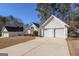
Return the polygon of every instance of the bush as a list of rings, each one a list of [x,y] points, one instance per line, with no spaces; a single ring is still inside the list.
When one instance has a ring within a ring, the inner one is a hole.
[[[33,34],[34,36],[38,36],[38,31],[34,31]]]

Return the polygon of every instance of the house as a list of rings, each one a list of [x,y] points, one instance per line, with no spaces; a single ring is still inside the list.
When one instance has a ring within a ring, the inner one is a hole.
[[[54,15],[50,16],[40,27],[41,31],[40,35],[41,33],[41,36],[46,37],[61,38],[67,38],[68,36],[68,28],[69,26],[64,22],[55,16]]]
[[[23,27],[14,27],[8,26],[4,26],[1,31],[2,38],[3,37],[11,37],[21,35],[23,34]]]
[[[24,34],[33,34],[34,31],[37,31],[38,32],[38,36],[40,31],[39,30],[39,24],[33,22],[33,23],[28,25],[24,30],[24,32],[23,30]]]

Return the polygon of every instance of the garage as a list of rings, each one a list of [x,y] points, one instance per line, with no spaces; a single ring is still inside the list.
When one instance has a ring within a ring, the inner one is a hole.
[[[44,23],[40,26],[41,30],[44,30],[40,32],[44,34],[41,36],[46,37],[61,38],[67,38],[68,34],[68,31],[69,25],[68,25],[64,22],[58,18],[53,15],[52,16],[48,18],[45,22],[46,23]]]

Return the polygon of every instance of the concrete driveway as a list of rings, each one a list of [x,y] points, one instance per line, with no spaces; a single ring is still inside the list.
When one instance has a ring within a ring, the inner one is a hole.
[[[9,47],[2,49],[0,49],[0,53],[8,53],[9,56],[69,56],[70,55],[69,52],[66,40],[65,39],[53,38],[44,38],[36,37],[36,39],[26,42],[22,43]]]

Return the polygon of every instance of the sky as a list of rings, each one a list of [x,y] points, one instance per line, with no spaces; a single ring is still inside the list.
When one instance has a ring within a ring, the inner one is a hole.
[[[27,4],[29,3],[12,3],[14,4],[9,3],[5,3],[3,4],[4,3],[0,4],[0,16],[13,16],[17,18],[21,19],[24,24],[28,24],[34,22],[39,23],[40,21],[39,17],[38,16],[37,17],[38,13],[35,9],[36,9],[36,4],[31,3]]]

